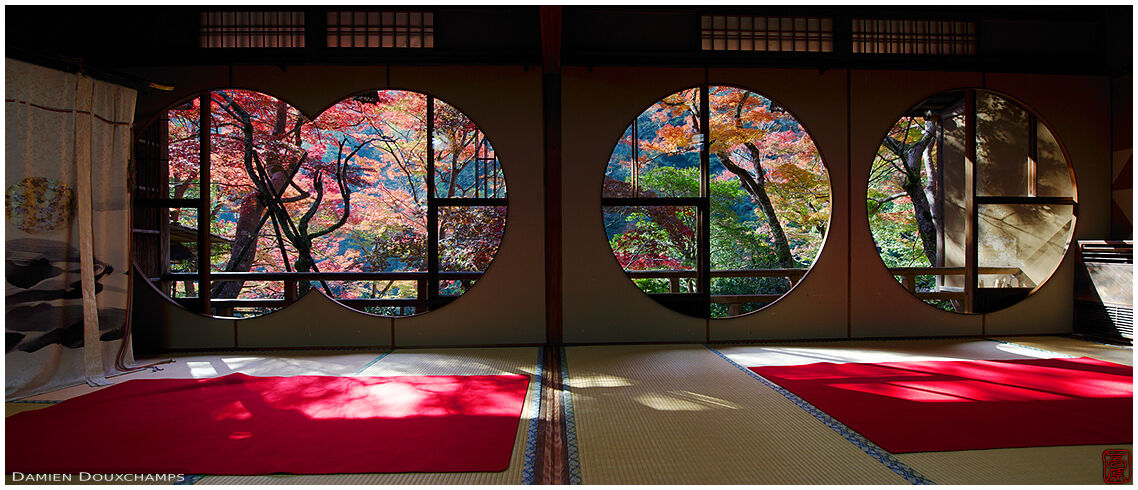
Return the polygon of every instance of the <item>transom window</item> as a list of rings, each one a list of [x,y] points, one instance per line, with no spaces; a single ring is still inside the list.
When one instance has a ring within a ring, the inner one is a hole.
[[[264,94],[243,90],[218,90],[172,108],[140,135],[137,144],[135,260],[141,272],[166,294],[190,310],[221,316],[253,316],[287,305],[313,288],[361,312],[385,315],[409,315],[437,309],[473,286],[492,261],[506,227],[506,184],[493,147],[476,125],[457,109],[427,94],[397,90],[370,91],[344,99],[311,121],[284,102]]]
[[[977,42],[976,22],[938,20],[888,19],[852,19],[852,53],[873,54],[940,55],[975,55]]]
[[[820,251],[829,222],[830,198],[828,175],[811,137],[789,112],[768,98],[742,88],[707,85],[674,93],[658,101],[637,116],[614,147],[605,176],[602,199],[604,225],[616,259],[637,287],[664,305],[691,316],[720,318],[745,314],[771,304],[801,281]]]
[[[701,20],[701,31],[702,49],[706,51],[822,52],[833,52],[833,19],[828,17],[798,17],[719,15],[702,15]]]
[[[326,25],[327,47],[336,48],[434,48],[434,13],[429,11],[355,10],[353,11],[329,11],[326,15],[327,21]]]
[[[305,16],[303,11],[209,11],[200,13],[200,37],[201,47],[208,48],[299,48],[305,46]]]

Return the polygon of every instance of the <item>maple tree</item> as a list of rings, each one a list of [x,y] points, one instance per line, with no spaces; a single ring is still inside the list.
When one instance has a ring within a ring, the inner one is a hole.
[[[937,247],[937,237],[943,229],[943,217],[939,215],[940,206],[935,206],[938,191],[935,177],[937,170],[937,140],[938,120],[932,117],[905,116],[899,119],[883,139],[871,167],[867,193],[867,210],[871,234],[886,267],[927,267],[943,264],[943,252]],[[914,287],[919,291],[931,291],[936,289],[936,275],[920,275],[915,277]],[[944,310],[953,311],[952,301],[927,299],[926,302]]]
[[[391,90],[362,93],[342,100],[311,121],[282,101],[259,93],[239,89],[211,92],[211,232],[230,241],[228,248],[215,246],[210,262],[214,270],[263,272],[424,271],[426,267],[427,162],[429,143],[433,143],[437,172],[438,197],[505,197],[505,184],[492,147],[474,123],[448,104],[434,100],[435,119],[427,121],[429,97],[417,92]],[[484,271],[496,251],[505,227],[505,207],[472,207],[458,204],[440,209],[440,263],[446,270]],[[198,175],[198,101],[169,110],[171,197],[194,197]],[[418,294],[416,281],[314,281],[335,298],[411,298]],[[279,282],[227,281],[214,283],[212,298],[251,298],[284,297]],[[187,227],[197,227],[191,209],[172,212],[171,219]],[[400,308],[367,308],[372,312],[401,314]],[[311,285],[306,280],[300,284],[302,293]]]
[[[939,215],[939,207],[933,205],[937,199],[936,164],[936,139],[938,124],[937,119],[932,117],[902,117],[883,139],[871,170],[867,206],[871,220],[880,226],[888,226],[881,221],[889,221],[894,224],[911,224],[916,226],[911,229],[894,229],[892,234],[911,241],[915,233],[924,254],[924,261],[914,261],[911,253],[899,255],[911,260],[903,266],[924,265],[935,265],[943,262],[943,257],[938,257],[937,235],[943,228],[943,217]]]
[[[825,169],[810,136],[790,114],[759,94],[735,87],[715,86],[708,87],[710,217],[712,270],[739,269],[801,268],[809,265],[819,251],[829,218],[829,188]],[[667,96],[642,113],[618,143],[610,159],[603,190],[605,197],[699,197],[699,162],[702,138],[699,89],[690,89]],[[645,206],[634,208],[606,207],[605,221],[614,253],[625,270],[695,269],[695,209],[675,206]],[[785,278],[736,277],[712,279],[712,295],[786,293],[791,283]],[[666,280],[636,279],[638,285],[647,292],[665,292]],[[712,305],[714,316],[725,316],[720,305]],[[694,292],[694,284],[689,283],[686,290]]]

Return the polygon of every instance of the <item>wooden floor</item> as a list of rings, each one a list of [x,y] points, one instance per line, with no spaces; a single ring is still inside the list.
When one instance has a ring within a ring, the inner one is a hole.
[[[1017,337],[1013,338],[793,342],[744,345],[625,345],[565,347],[557,373],[543,367],[541,347],[412,349],[383,352],[355,351],[267,351],[178,356],[157,371],[149,370],[113,378],[114,382],[142,378],[206,378],[238,372],[253,375],[317,375],[346,376],[534,374],[519,428],[509,469],[498,473],[484,473],[221,476],[190,475],[186,484],[532,484],[541,442],[537,436],[540,377],[563,375],[566,428],[568,483],[601,484],[1102,484],[1102,450],[1131,449],[1133,445],[1048,447],[898,454],[889,454],[796,397],[751,374],[743,366],[795,365],[816,362],[877,362],[907,360],[1007,359],[1086,356],[1133,366],[1132,350],[1063,337]],[[37,409],[99,389],[82,385],[6,404],[6,415]]]

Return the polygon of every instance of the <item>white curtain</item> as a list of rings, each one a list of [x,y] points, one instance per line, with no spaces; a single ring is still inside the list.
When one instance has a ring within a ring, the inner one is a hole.
[[[107,384],[105,377],[117,372],[116,365],[134,364],[128,340],[124,338],[128,304],[130,224],[128,173],[136,92],[129,88],[6,58],[5,111],[5,155],[6,399],[19,398],[81,383]]]

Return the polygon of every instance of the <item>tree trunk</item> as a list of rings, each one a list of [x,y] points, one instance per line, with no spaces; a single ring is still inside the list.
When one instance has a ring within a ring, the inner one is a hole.
[[[765,172],[761,166],[761,152],[753,145],[747,144],[754,163],[755,175],[751,175],[751,173],[734,163],[727,152],[723,151],[715,153],[726,168],[737,175],[742,182],[744,189],[759,206],[764,215],[767,224],[770,229],[770,233],[776,253],[776,259],[780,267],[788,269],[797,267],[791,253],[787,237],[779,219],[776,214],[765,188],[766,181]],[[792,284],[788,277],[785,282],[788,290]]]
[[[925,195],[921,181],[908,179],[903,188],[912,200],[918,230],[925,255],[931,265],[935,266],[937,262],[937,226],[932,214],[930,204]]]
[[[246,272],[250,270],[255,257],[267,201],[272,196],[261,196],[259,191],[254,189],[242,199],[237,220],[234,241],[230,251],[230,257],[224,269],[228,272]],[[244,139],[244,156],[247,170],[252,167],[253,154],[255,150],[253,143],[253,127],[247,112],[227,97],[228,102],[237,114],[242,115],[242,128]],[[265,158],[267,170],[271,173],[271,181],[274,191],[279,192],[286,183],[287,174],[281,161],[283,156],[278,152],[266,152]],[[212,289],[211,298],[236,298],[243,287],[245,281],[228,281],[215,284]],[[274,139],[283,135],[287,127],[287,107],[284,102],[278,102],[275,113],[275,118],[272,135]]]
[[[942,223],[934,216],[932,203],[935,199],[935,169],[931,159],[930,147],[935,137],[935,122],[927,119],[923,138],[911,146],[907,146],[894,140],[892,145],[885,145],[904,162],[905,180],[902,188],[911,199],[923,250],[931,266],[937,265],[937,232]],[[929,176],[929,183],[922,182],[921,172],[924,168]]]

